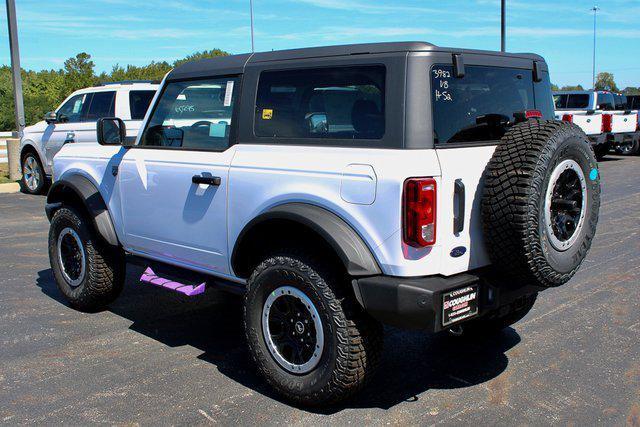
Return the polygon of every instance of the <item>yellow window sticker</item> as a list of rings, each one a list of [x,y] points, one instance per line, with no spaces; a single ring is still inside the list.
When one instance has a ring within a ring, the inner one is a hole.
[[[272,119],[273,115],[273,110],[271,109],[263,109],[262,112],[262,119],[264,120],[268,120]]]

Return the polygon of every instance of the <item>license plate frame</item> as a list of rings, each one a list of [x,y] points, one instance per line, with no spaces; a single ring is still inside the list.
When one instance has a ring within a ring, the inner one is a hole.
[[[459,288],[442,294],[442,325],[447,326],[478,316],[479,285],[476,283]]]

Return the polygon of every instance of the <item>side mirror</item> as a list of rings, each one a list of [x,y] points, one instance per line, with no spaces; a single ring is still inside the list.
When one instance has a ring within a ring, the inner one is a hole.
[[[52,111],[51,112],[47,112],[44,117],[44,119],[48,125],[49,124],[55,123],[58,121],[56,112]]]
[[[118,118],[100,118],[97,122],[97,137],[99,145],[125,145],[126,133],[126,127],[124,121]]]

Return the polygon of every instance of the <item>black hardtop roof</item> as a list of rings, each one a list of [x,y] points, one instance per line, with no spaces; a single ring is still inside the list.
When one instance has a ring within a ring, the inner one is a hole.
[[[178,80],[188,78],[205,77],[214,74],[233,74],[242,73],[246,64],[252,63],[340,56],[400,52],[444,52],[498,56],[530,59],[537,61],[545,61],[541,56],[529,53],[507,53],[492,51],[441,47],[425,42],[386,42],[380,43],[353,44],[293,49],[223,56],[188,62],[177,67],[168,74],[167,80]]]

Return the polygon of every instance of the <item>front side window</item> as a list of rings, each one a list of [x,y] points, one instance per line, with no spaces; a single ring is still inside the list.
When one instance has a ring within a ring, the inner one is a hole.
[[[186,81],[168,83],[158,101],[143,135],[141,139],[140,145],[149,146],[221,151],[228,148],[234,106],[236,98],[238,81],[236,77]]]
[[[87,113],[81,120],[91,122],[102,118],[115,116],[115,101],[116,91],[110,91],[108,92],[97,92],[92,94]]]
[[[255,116],[255,134],[260,137],[306,139],[381,139],[385,131],[385,66],[355,66],[346,67],[276,71],[266,71],[261,74],[258,89]]]
[[[530,70],[481,66],[466,66],[464,78],[454,78],[452,65],[434,65],[431,70],[431,83],[434,130],[434,140],[436,144],[478,142],[499,140],[505,133],[508,126],[514,122],[514,113],[536,108],[532,75]],[[550,89],[546,97],[541,103],[548,102],[543,110],[549,110],[553,107]]]
[[[59,108],[57,112],[58,117],[61,122],[80,122],[87,109],[91,94],[80,94],[72,97]]]
[[[131,116],[131,120],[143,120],[147,110],[156,92],[152,90],[139,90],[135,91],[129,91],[129,101]]]

